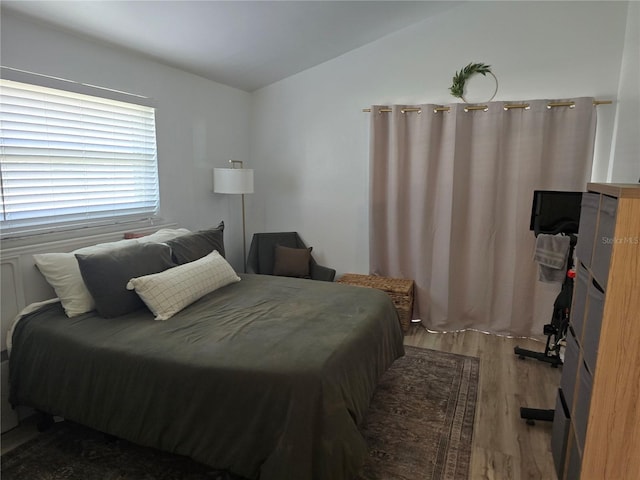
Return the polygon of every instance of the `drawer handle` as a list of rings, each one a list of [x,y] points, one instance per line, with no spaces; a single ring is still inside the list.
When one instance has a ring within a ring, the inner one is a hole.
[[[592,283],[593,285],[599,292],[604,294],[604,290],[596,280],[595,278],[592,278]]]

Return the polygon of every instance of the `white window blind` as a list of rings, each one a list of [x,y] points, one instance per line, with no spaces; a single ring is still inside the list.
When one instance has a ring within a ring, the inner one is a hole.
[[[34,232],[72,226],[96,225],[151,217],[158,213],[159,199],[154,108],[104,98],[0,79],[0,187],[2,236],[6,237],[14,232]]]

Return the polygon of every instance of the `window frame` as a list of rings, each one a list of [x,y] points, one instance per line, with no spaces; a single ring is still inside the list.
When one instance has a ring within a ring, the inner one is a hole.
[[[111,214],[100,218],[47,222],[30,226],[7,226],[4,221],[0,221],[0,239],[5,240],[19,239],[39,235],[73,231],[84,229],[96,230],[102,228],[108,229],[119,228],[124,225],[141,224],[151,225],[163,222],[160,216],[160,187],[157,130],[157,111],[155,104],[151,98],[125,92],[67,80],[61,78],[43,75],[8,67],[0,66],[2,79],[84,95],[146,107],[153,109],[155,149],[154,153],[155,167],[155,210],[146,212]]]

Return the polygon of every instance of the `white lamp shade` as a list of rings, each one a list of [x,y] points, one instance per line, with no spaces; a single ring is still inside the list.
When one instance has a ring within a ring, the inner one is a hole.
[[[254,192],[254,173],[253,169],[216,168],[214,168],[213,179],[215,193],[232,194],[248,194]]]

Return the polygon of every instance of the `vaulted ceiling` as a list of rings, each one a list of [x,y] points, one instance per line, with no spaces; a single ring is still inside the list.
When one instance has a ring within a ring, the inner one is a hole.
[[[324,62],[463,3],[454,1],[162,1],[58,1],[2,0],[1,14],[16,14],[91,39],[117,46],[152,58],[165,64],[247,91],[252,91]]]

